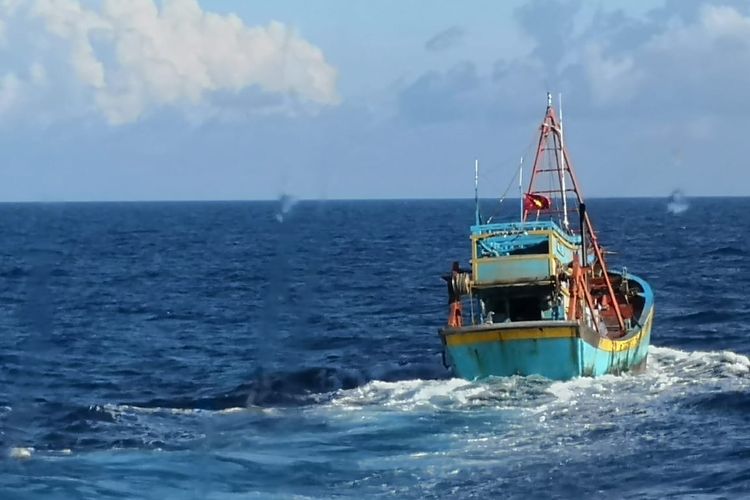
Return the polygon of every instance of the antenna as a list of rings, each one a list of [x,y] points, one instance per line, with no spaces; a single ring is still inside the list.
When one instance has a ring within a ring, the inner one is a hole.
[[[476,225],[480,225],[481,223],[478,196],[478,178],[479,162],[477,158],[475,161],[475,179],[474,177],[475,183],[475,221]]]
[[[520,221],[523,222],[524,214],[524,206],[523,181],[523,166],[524,158],[522,155],[520,159],[519,170],[519,182],[518,189],[519,187],[520,209]]]

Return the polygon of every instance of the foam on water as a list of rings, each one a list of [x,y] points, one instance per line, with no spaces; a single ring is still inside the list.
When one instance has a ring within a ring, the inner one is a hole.
[[[207,410],[199,408],[178,408],[156,407],[141,407],[133,405],[123,404],[107,404],[100,406],[92,407],[98,409],[105,411],[114,417],[119,417],[123,415],[134,414],[157,415],[171,415],[194,416],[229,413],[246,410],[245,408],[237,408],[233,407],[222,410]]]
[[[331,400],[330,405],[336,407],[351,410],[374,405],[401,410],[408,410],[418,408],[438,408],[448,403],[461,402],[465,403],[485,390],[482,387],[461,379],[437,380],[426,380],[416,379],[395,382],[373,381],[355,389],[338,391]]]
[[[23,460],[30,459],[35,451],[33,447],[14,447],[9,450],[8,455],[10,458]]]
[[[420,410],[461,410],[469,408],[492,407],[500,409],[527,410],[532,413],[542,413],[563,407],[572,408],[609,403],[635,406],[680,391],[699,392],[705,388],[721,386],[737,388],[750,386],[750,359],[746,356],[728,351],[714,352],[687,352],[665,347],[651,346],[646,372],[639,374],[610,375],[594,378],[584,377],[566,381],[552,381],[531,377],[513,377],[471,382],[460,379],[436,380],[406,380],[395,382],[373,381],[354,389],[336,391],[327,405],[347,411],[375,408],[403,411]]]
[[[97,414],[106,415],[102,425],[115,430],[124,426],[130,429],[140,429],[141,440],[123,444],[114,439],[113,448],[180,448],[201,439],[216,426],[222,427],[221,417],[264,418],[281,418],[299,411],[306,415],[344,416],[353,413],[375,425],[389,414],[394,416],[412,414],[430,417],[446,412],[463,414],[475,418],[503,419],[503,426],[516,429],[516,437],[541,432],[563,436],[576,432],[586,432],[618,425],[612,422],[613,415],[666,412],[677,401],[709,391],[746,390],[750,384],[750,358],[730,351],[685,351],[652,345],[646,370],[643,374],[574,379],[562,382],[533,377],[497,378],[473,382],[460,379],[430,380],[372,381],[352,389],[341,389],[319,396],[297,410],[272,407],[230,407],[213,410],[197,408],[144,407],[128,404],[91,405],[91,419]],[[476,443],[495,443],[506,438],[497,436],[493,428],[484,433],[474,429],[470,438],[458,433],[458,440]],[[164,425],[180,418],[182,430],[166,432]],[[16,447],[9,454],[15,458],[24,458],[26,447]],[[340,425],[355,425],[355,421],[345,419]]]
[[[670,348],[651,346],[648,373],[653,377],[668,384],[679,385],[695,385],[724,382],[728,379],[734,384],[746,385],[750,379],[745,376],[750,369],[750,360],[747,356],[729,351],[696,351],[688,352]]]

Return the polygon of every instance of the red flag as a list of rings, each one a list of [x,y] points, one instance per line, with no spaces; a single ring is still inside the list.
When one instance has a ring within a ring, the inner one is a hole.
[[[526,193],[524,200],[524,209],[527,211],[540,210],[544,210],[550,208],[550,202],[549,198],[539,194],[531,193]]]

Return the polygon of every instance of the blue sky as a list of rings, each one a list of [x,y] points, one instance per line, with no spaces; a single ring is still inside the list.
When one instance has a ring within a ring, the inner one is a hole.
[[[474,158],[481,159],[483,195],[500,194],[514,174],[544,112],[546,90],[563,93],[568,144],[585,192],[588,196],[665,196],[678,187],[690,195],[750,195],[750,176],[745,161],[743,124],[750,85],[750,12],[747,2],[731,0],[596,1],[572,0],[429,2],[330,0],[323,2],[292,1],[196,0],[0,0],[0,201],[247,199],[271,199],[285,193],[305,199],[472,197]]]

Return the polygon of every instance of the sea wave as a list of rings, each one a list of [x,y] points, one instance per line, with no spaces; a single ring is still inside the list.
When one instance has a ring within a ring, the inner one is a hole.
[[[388,382],[375,380],[356,388],[337,391],[328,403],[333,407],[349,410],[378,407],[385,409],[410,410],[439,409],[462,409],[486,407],[526,410],[536,413],[544,412],[553,406],[565,405],[573,406],[588,399],[599,403],[605,399],[637,402],[669,393],[677,388],[694,387],[698,390],[723,384],[732,388],[750,386],[750,359],[746,356],[728,351],[709,352],[705,351],[688,352],[665,347],[651,346],[647,369],[641,374],[608,375],[595,378],[578,378],[568,381],[552,381],[537,377],[518,377],[496,378],[473,382],[460,379],[436,380],[414,379]]]

